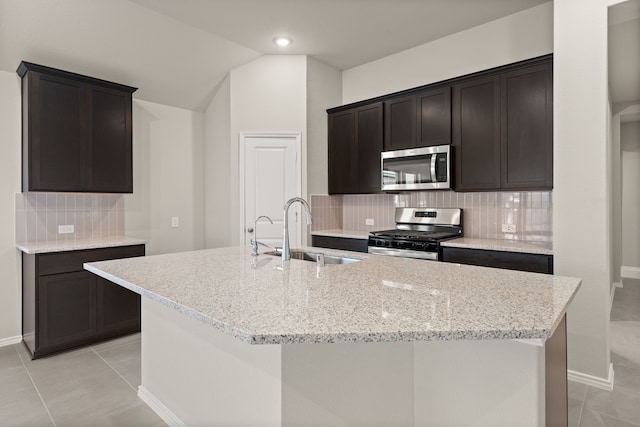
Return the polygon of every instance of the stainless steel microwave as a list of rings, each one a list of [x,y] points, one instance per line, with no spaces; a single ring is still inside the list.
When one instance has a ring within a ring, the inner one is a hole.
[[[382,186],[382,191],[414,190],[451,189],[450,169],[450,145],[441,146],[435,146],[385,152],[381,152]]]

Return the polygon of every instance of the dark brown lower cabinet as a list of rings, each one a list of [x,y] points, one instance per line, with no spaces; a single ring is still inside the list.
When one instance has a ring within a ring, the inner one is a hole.
[[[83,269],[83,263],[139,256],[146,254],[144,244],[118,247],[40,254],[23,254],[23,340],[34,359],[52,353],[111,338],[140,331],[140,295],[97,276]]]
[[[553,256],[549,255],[487,250],[450,247],[442,247],[442,261],[463,264],[514,270],[549,274],[553,274]]]

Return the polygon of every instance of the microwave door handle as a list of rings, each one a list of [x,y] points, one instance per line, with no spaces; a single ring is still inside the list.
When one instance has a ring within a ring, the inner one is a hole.
[[[430,182],[435,182],[437,181],[436,168],[436,164],[437,156],[434,152],[434,154],[432,154],[430,159],[431,161],[430,170],[431,168],[431,178]]]

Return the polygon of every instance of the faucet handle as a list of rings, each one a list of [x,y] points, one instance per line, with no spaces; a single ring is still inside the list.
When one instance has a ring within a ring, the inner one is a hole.
[[[254,232],[254,228],[252,227],[248,227],[247,230],[248,233],[252,233]]]

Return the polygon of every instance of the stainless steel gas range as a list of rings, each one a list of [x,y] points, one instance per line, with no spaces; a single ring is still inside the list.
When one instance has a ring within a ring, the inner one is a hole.
[[[463,236],[463,214],[462,209],[455,208],[396,208],[395,217],[396,229],[370,232],[368,242],[368,253],[410,258],[430,260],[441,260],[440,242]]]

